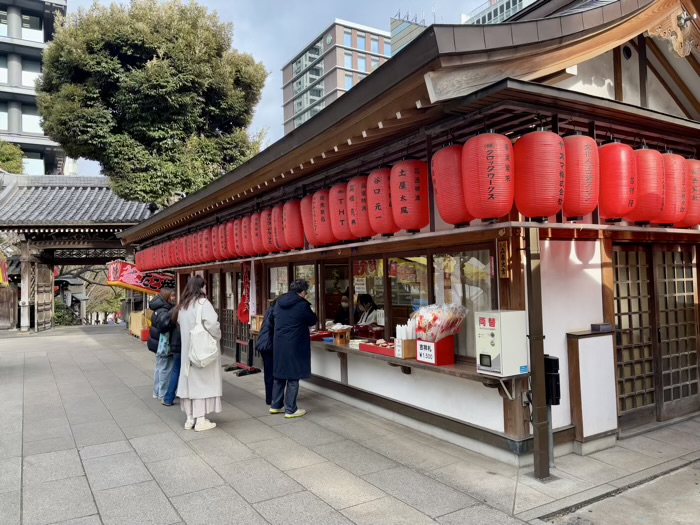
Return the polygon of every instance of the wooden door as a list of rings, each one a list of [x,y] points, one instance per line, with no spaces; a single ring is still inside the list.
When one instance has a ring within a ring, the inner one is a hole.
[[[685,250],[665,248],[657,248],[654,253],[654,274],[657,309],[657,340],[659,348],[657,360],[658,416],[659,420],[666,420],[700,410],[700,404],[697,336],[696,325],[696,308],[697,304],[694,250],[690,247]]]

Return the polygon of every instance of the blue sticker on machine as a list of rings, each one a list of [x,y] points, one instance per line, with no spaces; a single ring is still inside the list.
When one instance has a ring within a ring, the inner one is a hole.
[[[528,373],[528,366],[526,365],[520,367],[520,372],[521,374],[525,374]]]

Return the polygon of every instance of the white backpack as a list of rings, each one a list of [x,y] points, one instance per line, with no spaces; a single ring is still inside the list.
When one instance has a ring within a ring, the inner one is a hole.
[[[202,304],[197,300],[196,309],[196,324],[190,331],[189,361],[194,367],[203,368],[209,365],[215,361],[219,354],[219,347],[217,339],[212,336],[205,328],[202,319]]]

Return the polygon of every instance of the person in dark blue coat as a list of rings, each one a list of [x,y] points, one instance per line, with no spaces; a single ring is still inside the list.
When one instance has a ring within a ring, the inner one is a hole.
[[[275,414],[284,412],[286,418],[302,417],[307,412],[297,407],[296,403],[299,386],[299,380],[309,377],[311,373],[310,327],[314,326],[317,322],[317,317],[312,310],[310,304],[306,299],[309,283],[303,280],[295,280],[290,284],[289,291],[278,299],[274,308],[274,331],[273,346],[274,362],[273,366],[274,376],[272,402],[269,412]]]
[[[256,349],[260,354],[263,361],[264,381],[265,385],[266,403],[268,406],[272,404],[273,377],[273,343],[275,322],[274,319],[274,307],[277,301],[273,301],[269,304],[265,313],[261,329],[256,344]]]

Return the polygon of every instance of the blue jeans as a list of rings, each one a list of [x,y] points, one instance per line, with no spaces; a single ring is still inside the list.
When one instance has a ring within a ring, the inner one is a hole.
[[[181,355],[181,353],[173,354],[173,364],[168,388],[163,400],[164,400],[165,404],[172,405],[174,402],[178,384],[181,365]]]
[[[288,380],[275,378],[273,384],[272,401],[271,408],[276,409],[281,409],[284,403],[285,407],[285,414],[294,414],[297,410],[297,406],[296,402],[299,388],[299,380]],[[286,387],[286,396],[285,393],[285,385]]]
[[[160,357],[156,356],[156,365],[154,373],[154,398],[163,399],[167,390],[173,365],[174,358],[170,357]]]

